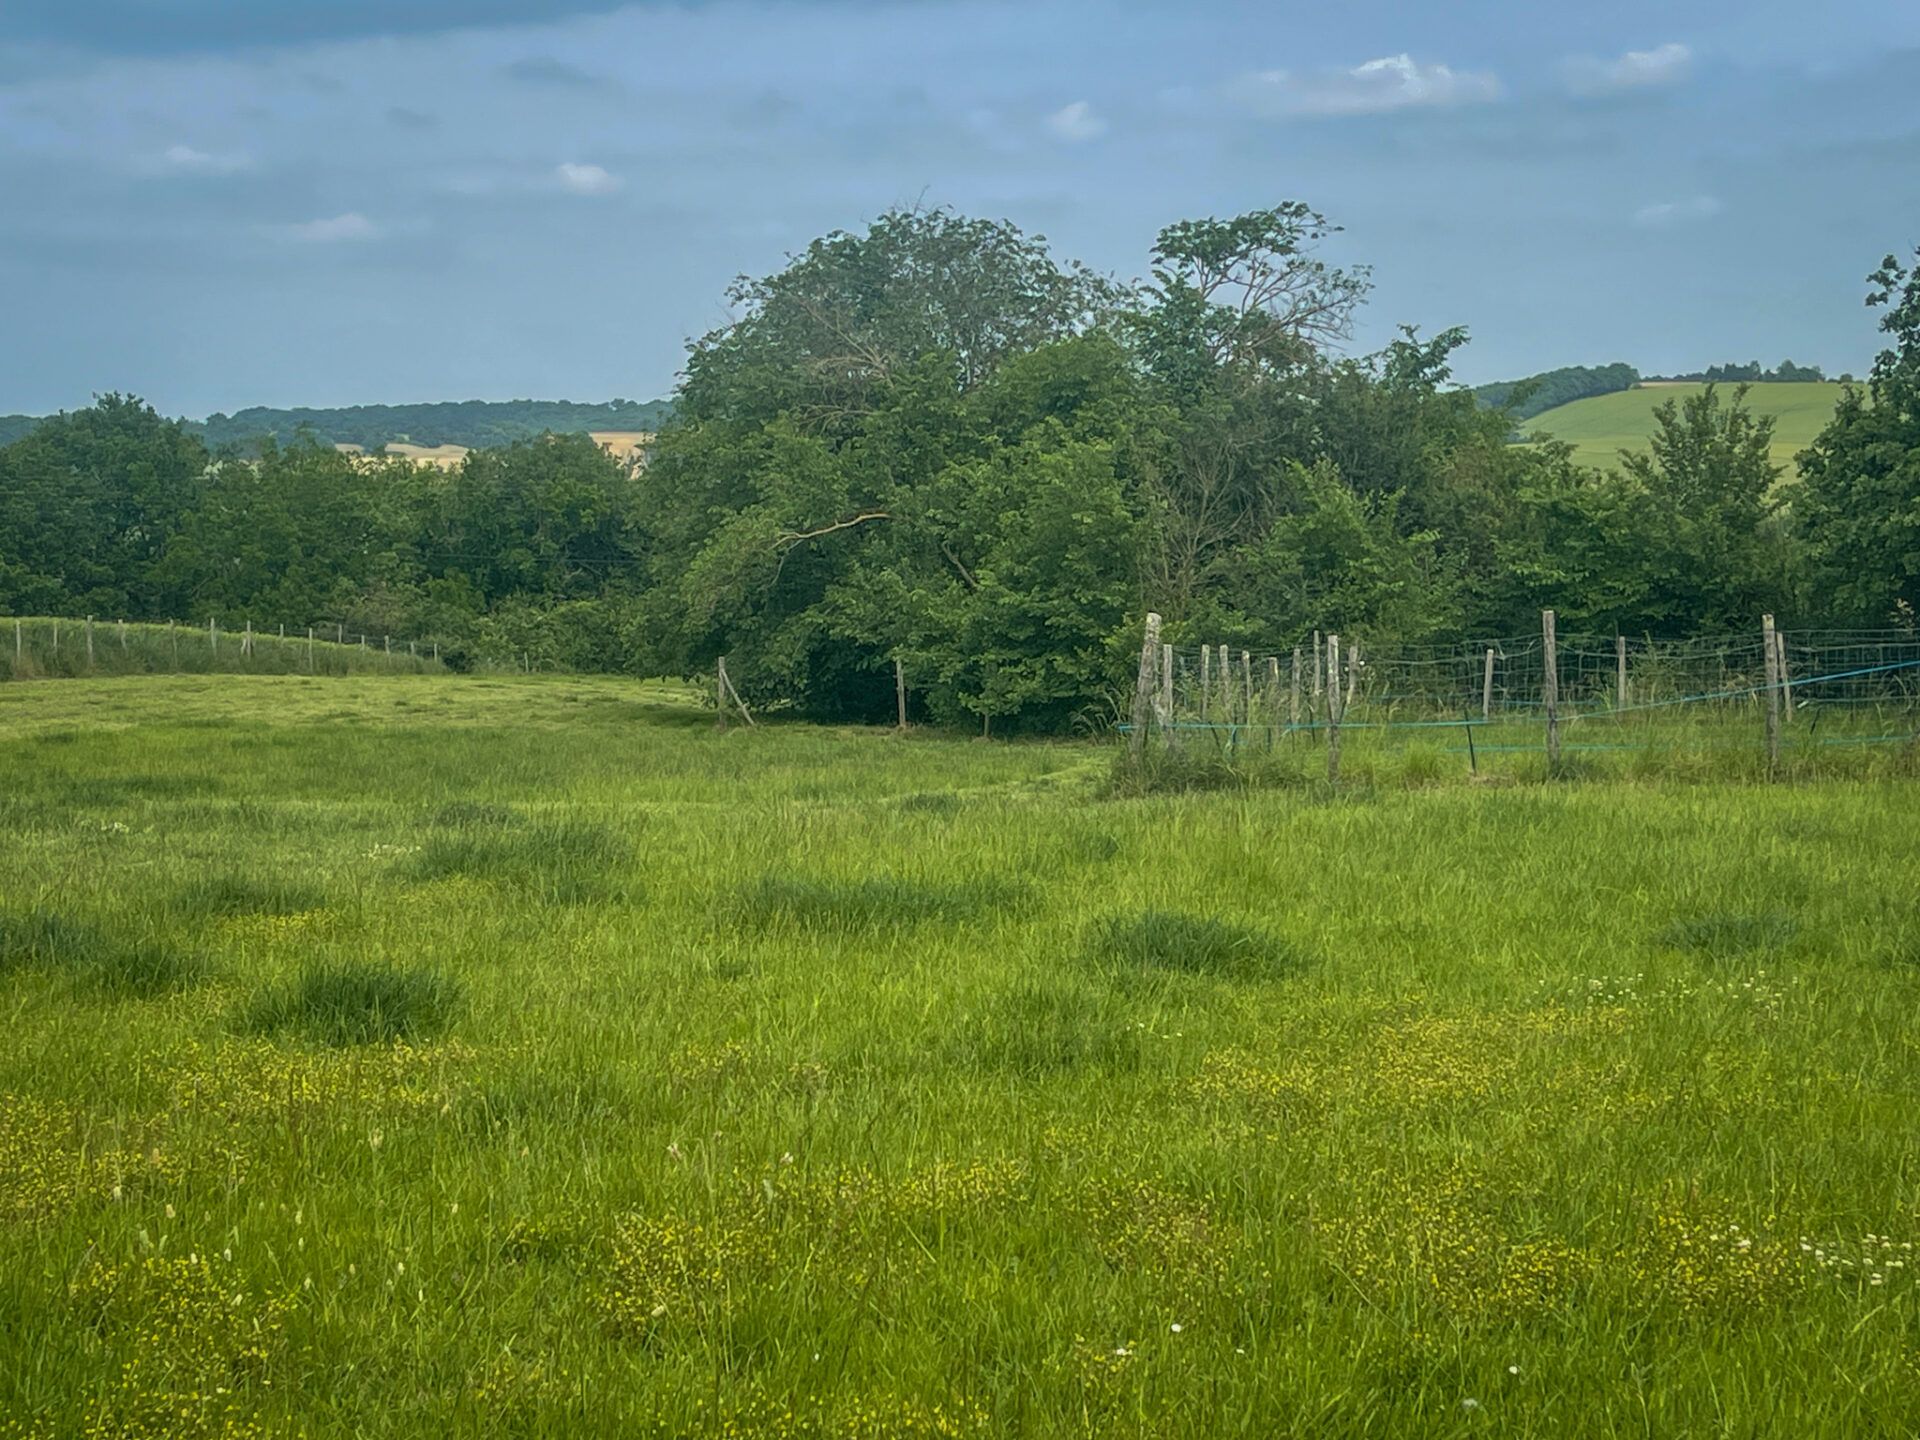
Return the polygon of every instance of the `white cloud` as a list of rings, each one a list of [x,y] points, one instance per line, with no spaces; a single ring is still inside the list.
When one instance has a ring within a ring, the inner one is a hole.
[[[1088,101],[1077,100],[1046,116],[1047,130],[1056,138],[1067,143],[1079,143],[1096,139],[1108,130],[1107,121],[1096,112]]]
[[[1697,195],[1682,200],[1652,204],[1642,207],[1634,213],[1633,224],[1643,228],[1663,229],[1708,220],[1720,214],[1725,209],[1721,201],[1712,196]]]
[[[363,241],[378,238],[382,232],[380,227],[359,212],[348,212],[335,216],[287,225],[279,228],[281,234],[295,241],[318,244]]]
[[[1326,70],[1303,74],[1278,69],[1245,75],[1232,86],[1233,92],[1246,106],[1263,113],[1333,116],[1373,114],[1417,107],[1447,107],[1488,102],[1498,98],[1502,90],[1496,76],[1489,72],[1457,71],[1444,64],[1422,64],[1405,53],[1371,60],[1350,69]]]
[[[174,144],[161,155],[161,165],[166,171],[181,174],[220,175],[230,174],[248,168],[251,162],[246,155],[235,153],[224,154],[207,152],[185,144]]]
[[[584,195],[601,195],[611,193],[621,188],[623,182],[598,164],[564,162],[556,167],[555,176],[562,187],[574,193]]]
[[[1670,42],[1645,51],[1629,51],[1611,60],[1582,55],[1569,60],[1563,68],[1568,87],[1576,94],[1592,96],[1671,85],[1685,78],[1691,69],[1692,53],[1687,45]]]

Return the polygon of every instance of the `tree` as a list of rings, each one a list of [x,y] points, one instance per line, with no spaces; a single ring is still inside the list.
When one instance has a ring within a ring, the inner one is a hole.
[[[0,604],[18,613],[99,614],[125,618],[160,618],[152,574],[168,539],[198,495],[209,461],[198,439],[133,397],[108,393],[86,409],[49,418],[0,453]]]
[[[1907,270],[1890,254],[1869,278],[1868,306],[1887,307],[1879,326],[1891,339],[1876,359],[1864,392],[1849,385],[1828,424],[1798,460],[1802,479],[1794,497],[1794,512],[1819,592],[1835,618],[1860,625],[1912,627],[1920,610],[1920,262]]]
[[[1783,606],[1790,590],[1780,528],[1772,521],[1781,504],[1773,489],[1779,473],[1771,460],[1773,417],[1757,417],[1745,406],[1746,386],[1739,387],[1727,403],[1711,382],[1700,393],[1657,406],[1649,454],[1621,451],[1620,469],[1641,487],[1654,523],[1648,538],[1649,573],[1644,622],[1672,634],[1702,628],[1744,628],[1764,609]]]

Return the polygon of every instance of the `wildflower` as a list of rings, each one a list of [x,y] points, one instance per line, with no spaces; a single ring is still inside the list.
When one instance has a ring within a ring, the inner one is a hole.
[[[1508,1372],[1510,1376],[1517,1376],[1521,1373],[1520,1368],[1517,1364],[1508,1365]]]
[[[1463,1399],[1460,1403],[1460,1408],[1465,1411],[1470,1411],[1477,1410],[1481,1403],[1475,1398],[1468,1397]]]
[[[1170,1324],[1169,1328],[1171,1332],[1177,1334],[1182,1332],[1183,1327],[1178,1321]]]

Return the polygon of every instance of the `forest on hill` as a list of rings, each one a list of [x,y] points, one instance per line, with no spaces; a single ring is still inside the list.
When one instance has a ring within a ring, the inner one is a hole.
[[[603,403],[529,400],[440,402],[324,408],[249,407],[231,414],[216,413],[201,421],[182,421],[183,428],[200,437],[211,451],[255,454],[267,440],[287,444],[306,436],[323,445],[352,444],[371,451],[395,442],[427,446],[456,445],[472,449],[506,445],[546,433],[581,434],[598,431],[653,431],[671,414],[671,402],[616,399]],[[0,445],[26,435],[46,417],[0,415]]]
[[[1320,256],[1332,224],[1298,201],[1228,219],[1181,221],[1160,232],[1145,285],[1117,286],[1007,224],[924,210],[888,212],[863,231],[822,236],[775,275],[741,281],[728,296],[738,320],[697,340],[646,469],[637,475],[582,436],[549,436],[476,451],[449,472],[342,455],[312,436],[238,457],[128,397],[110,396],[0,447],[0,611],[326,625],[435,640],[450,663],[523,655],[541,665],[660,674],[700,674],[724,654],[737,687],[757,703],[855,720],[890,713],[895,659],[913,675],[915,710],[941,722],[1056,731],[1102,705],[1128,674],[1145,609],[1165,615],[1169,641],[1280,650],[1317,626],[1383,645],[1530,632],[1551,605],[1566,629],[1664,635],[1753,626],[1764,609],[1791,625],[1913,626],[1920,591],[1920,276],[1888,258],[1869,282],[1889,340],[1865,388],[1848,392],[1783,484],[1771,424],[1734,389],[1709,386],[1658,404],[1647,451],[1606,469],[1582,464],[1567,444],[1510,445],[1514,418],[1451,380],[1466,330],[1402,334],[1375,354],[1343,354],[1368,279]]]

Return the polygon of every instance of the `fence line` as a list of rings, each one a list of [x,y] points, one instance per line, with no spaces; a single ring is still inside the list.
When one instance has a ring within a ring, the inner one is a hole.
[[[1154,665],[1143,647],[1138,695],[1125,731],[1136,756],[1155,738],[1176,749],[1185,737],[1234,749],[1256,742],[1325,741],[1330,775],[1337,774],[1339,732],[1459,731],[1466,749],[1545,751],[1551,766],[1561,749],[1644,748],[1660,738],[1654,726],[1751,718],[1770,762],[1777,762],[1782,744],[1863,744],[1911,741],[1920,730],[1920,636],[1908,631],[1787,630],[1760,616],[1751,632],[1666,639],[1561,632],[1547,610],[1540,634],[1423,645],[1392,645],[1313,631],[1305,645],[1267,651],[1216,645],[1181,647],[1165,644],[1150,622]],[[1571,733],[1602,721],[1643,727],[1640,742]],[[1502,731],[1495,744],[1475,740],[1473,731]]]
[[[218,616],[210,616],[205,623],[104,621],[83,617],[0,617],[0,680],[133,673],[423,673],[440,669],[438,640],[422,642],[360,632],[340,622],[256,630],[250,618],[242,620],[239,629],[223,628]]]

